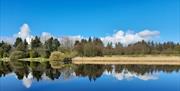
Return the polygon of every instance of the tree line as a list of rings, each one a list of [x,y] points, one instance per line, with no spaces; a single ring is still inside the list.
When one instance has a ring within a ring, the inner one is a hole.
[[[38,57],[49,58],[49,57],[51,53],[51,52],[56,51],[57,51],[60,45],[60,42],[56,39],[55,39],[52,37],[47,40],[43,43],[40,41],[40,37],[36,36],[33,40],[32,38],[30,45],[29,46],[26,40],[22,40],[20,37],[16,38],[16,40],[13,45],[11,45],[3,41],[1,41],[0,46],[0,56],[1,58],[6,57],[11,57],[12,54],[12,56],[13,57],[24,58],[34,58]],[[17,56],[13,56],[13,55],[15,55]],[[21,57],[18,57],[19,56]]]
[[[69,43],[65,43],[65,45],[62,45],[58,39],[52,37],[48,39],[43,43],[41,42],[40,37],[36,36],[31,40],[30,44],[26,43],[28,42],[19,37],[16,38],[16,40],[13,45],[7,43],[3,41],[0,42],[0,58],[11,57],[15,59],[22,58],[37,58],[35,57],[49,58],[52,52],[57,51],[68,54],[68,53],[75,52],[78,54],[75,56],[85,56],[90,57],[99,56],[110,55],[108,56],[115,55],[144,55],[149,54],[154,55],[159,54],[176,55],[180,55],[180,45],[179,43],[169,42],[164,42],[162,43],[150,41],[147,42],[143,40],[133,44],[129,44],[128,46],[124,46],[123,44],[119,42],[113,45],[114,44],[110,42],[105,45],[102,41],[101,39],[97,38],[81,39],[79,42],[79,40],[75,41],[74,46],[69,47]]]
[[[133,44],[129,44],[128,46],[124,46],[123,44],[119,42],[114,45],[113,44],[112,42],[107,43],[107,45],[104,45],[102,41],[98,38],[92,38],[94,39],[89,38],[88,40],[83,39],[80,41],[76,41],[74,45],[74,49],[78,52],[80,56],[95,56],[112,55],[143,55],[148,54],[155,55],[157,54],[178,55],[180,54],[180,45],[179,43],[169,42],[162,42],[164,43],[155,42],[151,41],[147,42],[143,40]]]

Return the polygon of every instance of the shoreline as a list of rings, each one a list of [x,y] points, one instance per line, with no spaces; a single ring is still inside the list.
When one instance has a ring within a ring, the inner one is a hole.
[[[136,64],[153,65],[180,65],[180,57],[178,56],[172,56],[156,55],[157,56],[152,55],[136,56],[131,56],[123,55],[125,56],[112,55],[114,56],[109,57],[111,56],[97,57],[78,57],[72,58],[72,63],[75,64]],[[23,61],[38,62],[46,62],[50,60],[46,58],[22,58],[24,59],[19,59],[19,61]],[[9,58],[3,58],[1,59],[0,60],[1,61],[7,62],[10,61]]]
[[[176,56],[142,56],[138,57],[126,56],[114,56],[110,57],[106,56],[104,57],[76,57],[72,59],[72,63],[77,64],[138,64],[153,65],[180,65],[180,57]]]

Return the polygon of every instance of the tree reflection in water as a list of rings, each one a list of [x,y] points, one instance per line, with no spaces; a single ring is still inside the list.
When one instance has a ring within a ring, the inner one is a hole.
[[[94,81],[103,75],[111,75],[119,80],[132,78],[135,77],[144,80],[155,79],[157,79],[153,77],[154,72],[155,73],[157,73],[161,71],[167,73],[175,72],[179,72],[180,70],[180,66],[176,65],[90,65],[84,64],[79,65],[71,64],[64,64],[56,62],[28,62],[22,61],[6,62],[2,62],[1,60],[0,65],[0,77],[3,77],[7,75],[7,74],[14,73],[17,77],[19,80],[23,80],[24,84],[26,84],[26,87],[30,87],[31,86],[27,83],[33,83],[29,80],[36,80],[38,81],[46,79],[54,80],[57,79],[61,79],[65,80],[66,79],[70,79],[74,77],[88,77],[90,81],[94,80]]]

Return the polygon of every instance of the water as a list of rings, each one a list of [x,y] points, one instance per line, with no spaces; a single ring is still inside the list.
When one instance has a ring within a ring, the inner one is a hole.
[[[166,65],[87,65],[63,64],[56,62],[28,62],[0,62],[0,90],[3,91],[136,91],[180,91],[180,66]]]

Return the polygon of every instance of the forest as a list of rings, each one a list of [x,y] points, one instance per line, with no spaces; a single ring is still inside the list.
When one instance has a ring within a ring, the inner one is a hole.
[[[21,58],[39,58],[37,57],[46,58],[51,58],[51,55],[53,59],[59,59],[59,56],[65,58],[69,58],[77,56],[93,57],[97,56],[101,56],[124,55],[170,55],[180,55],[180,44],[178,43],[170,42],[172,41],[166,42],[161,43],[159,42],[147,41],[147,42],[143,40],[135,43],[134,44],[130,44],[126,46],[119,42],[114,45],[111,42],[106,44],[106,45],[102,42],[100,38],[93,38],[89,37],[89,39],[81,39],[79,42],[78,40],[73,43],[68,43],[71,41],[66,41],[68,42],[63,44],[57,39],[52,37],[48,39],[43,43],[42,41],[41,43],[40,37],[37,36],[31,40],[30,44],[26,43],[28,42],[19,37],[17,37],[13,45],[5,42],[6,41],[1,41],[0,44],[0,58],[20,59]]]

